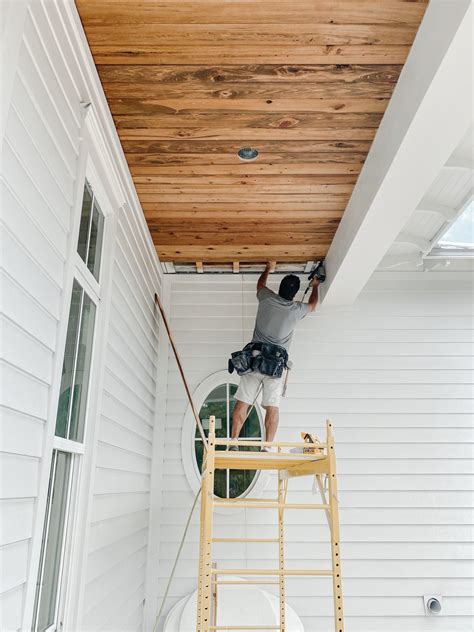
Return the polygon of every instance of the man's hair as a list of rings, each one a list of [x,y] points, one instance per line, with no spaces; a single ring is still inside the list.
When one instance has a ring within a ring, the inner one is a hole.
[[[284,277],[280,283],[278,295],[287,300],[293,300],[300,288],[300,279],[296,275],[290,274]]]

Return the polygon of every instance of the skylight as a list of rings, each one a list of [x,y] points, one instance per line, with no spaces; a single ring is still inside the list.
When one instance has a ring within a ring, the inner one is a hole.
[[[442,247],[469,248],[474,247],[474,200],[472,200],[466,207],[459,217],[458,217],[438,241],[438,245]]]

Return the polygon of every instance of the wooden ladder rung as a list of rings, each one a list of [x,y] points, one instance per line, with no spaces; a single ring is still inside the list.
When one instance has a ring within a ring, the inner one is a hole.
[[[278,543],[280,538],[213,538],[212,541],[218,543],[228,543],[243,542],[266,543]]]
[[[280,625],[258,626],[250,626],[244,625],[234,626],[225,625],[221,626],[210,626],[209,629],[212,630],[239,630],[237,631],[244,630],[280,630],[282,629]]]
[[[261,446],[270,447],[280,447],[300,448],[305,451],[306,454],[319,451],[320,448],[327,448],[327,443],[318,443],[311,444],[304,442],[270,442],[251,439],[240,438],[238,439],[215,439],[215,445],[224,446],[230,446],[235,445],[243,447],[263,447]],[[292,455],[301,453],[288,453]],[[270,453],[271,454],[276,455],[279,453]],[[282,454],[288,454],[287,452]]]
[[[214,575],[245,575],[268,576],[332,576],[333,574],[332,570],[318,569],[319,570],[311,569],[212,569],[211,572]]]
[[[270,503],[268,502],[274,503],[278,503],[278,498],[253,498],[246,498],[244,502],[251,503],[257,503],[261,502]],[[212,501],[215,502],[219,502],[224,503],[230,505],[235,505],[236,503],[243,502],[241,498],[228,498],[224,499],[220,499],[219,501]]]
[[[299,509],[305,509],[330,510],[330,504],[315,504],[293,503],[258,502],[253,502],[241,501],[233,503],[229,503],[220,501],[214,501],[212,506],[219,507],[242,507],[265,508]]]
[[[214,585],[256,585],[260,584],[267,585],[279,585],[279,580],[217,580],[213,580],[210,582]]]

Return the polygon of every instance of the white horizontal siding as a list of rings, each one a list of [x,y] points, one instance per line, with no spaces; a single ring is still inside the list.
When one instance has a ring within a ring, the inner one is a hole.
[[[2,149],[1,287],[2,381],[0,456],[0,551],[2,570],[0,593],[1,630],[10,631],[28,628],[37,569],[31,563],[41,535],[45,490],[41,483],[49,466],[44,450],[53,427],[51,394],[62,360],[58,342],[61,315],[67,312],[68,263],[76,247],[72,234],[75,187],[82,191],[82,182],[78,182],[84,141],[82,100],[91,101],[100,131],[115,163],[114,184],[103,182],[105,192],[118,183],[127,205],[117,224],[110,293],[101,295],[101,306],[111,305],[103,358],[97,358],[98,375],[103,374],[103,393],[96,393],[92,383],[89,398],[101,404],[95,422],[94,445],[85,446],[92,458],[89,523],[80,538],[86,544],[84,576],[86,585],[76,587],[85,597],[78,629],[109,629],[136,630],[142,626],[155,401],[158,328],[152,297],[161,289],[160,271],[121,150],[102,91],[96,87],[96,71],[86,43],[76,39],[75,30],[79,22],[73,3],[24,2],[26,17],[22,32],[18,31],[18,56],[10,70],[11,80]],[[15,3],[10,3],[7,18],[11,18]],[[107,175],[111,167],[99,165]],[[111,199],[112,212],[120,213]]]
[[[295,333],[291,353],[295,366],[290,376],[287,397],[282,403],[278,439],[295,440],[303,428],[325,435],[325,418],[333,418],[338,462],[346,626],[349,631],[470,631],[472,627],[473,537],[472,491],[473,487],[473,361],[472,274],[468,271],[423,273],[376,273],[354,306],[331,310],[321,309],[304,320]],[[186,277],[172,277],[171,323],[192,391],[210,374],[226,368],[228,355],[250,339],[256,310],[255,277]],[[182,427],[187,404],[174,359],[169,362],[163,477],[158,501],[162,504],[157,606],[161,599],[193,497],[183,466]],[[317,512],[290,511],[286,513],[286,553],[288,566],[295,568],[330,567],[330,553],[325,517]],[[302,618],[307,631],[326,632],[333,629],[331,588],[327,580],[290,578],[287,583],[286,597]],[[274,537],[278,531],[272,511],[255,509],[216,514],[214,534],[218,537]],[[277,552],[273,544],[218,544],[214,547],[219,568],[275,567]],[[196,514],[170,594],[169,606],[196,588],[199,530]],[[443,614],[435,619],[424,617],[422,594],[444,594]],[[291,481],[289,501],[304,502],[313,497],[309,478]],[[263,495],[275,496],[276,482],[270,477]]]
[[[57,334],[63,297],[68,241],[72,218],[73,190],[78,158],[79,118],[68,118],[68,138],[75,138],[75,146],[68,139],[50,91],[58,90],[50,62],[44,56],[32,12],[28,10],[2,143],[2,298],[2,424],[0,465],[1,469],[1,518],[2,595],[0,608],[2,612],[2,630],[16,630],[21,628],[37,502],[51,387],[57,343]]]

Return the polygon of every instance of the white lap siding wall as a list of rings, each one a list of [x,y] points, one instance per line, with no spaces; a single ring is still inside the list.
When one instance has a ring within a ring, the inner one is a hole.
[[[72,3],[37,2],[12,4],[17,31],[16,56],[8,70],[11,87],[2,145],[2,240],[1,245],[2,345],[1,519],[1,630],[29,629],[43,519],[55,412],[53,376],[60,375],[64,341],[60,342],[61,319],[67,318],[71,284],[68,254],[76,248],[71,233],[74,221],[76,186],[80,197],[83,185],[83,142],[81,135],[84,100],[91,101],[97,117],[108,125],[99,131],[108,144],[107,151],[118,160],[114,170],[126,206],[114,209],[114,242],[107,251],[112,261],[102,261],[111,271],[98,316],[107,309],[106,338],[95,343],[103,349],[96,365],[101,391],[97,393],[97,383],[91,385],[90,396],[98,405],[94,418],[88,421],[92,439],[86,442],[85,479],[90,486],[85,490],[87,523],[82,534],[83,580],[72,600],[82,594],[78,630],[124,629],[135,630],[142,626],[146,556],[150,500],[151,452],[155,407],[158,329],[153,308],[153,293],[161,288],[158,262],[132,189],[118,142],[104,112],[105,99],[96,90],[95,69],[83,43],[76,39]]]
[[[315,313],[303,320],[295,334],[290,355],[295,365],[281,410],[280,440],[298,440],[300,430],[315,431],[324,437],[324,421],[329,416],[334,421],[338,458],[345,607],[347,631],[447,632],[472,631],[472,464],[472,272],[377,272],[353,307]],[[227,357],[251,338],[256,307],[255,290],[256,277],[172,277],[171,324],[192,389],[213,372],[226,369]],[[162,487],[153,500],[161,505],[162,516],[158,597],[160,601],[193,496],[183,465],[181,435],[187,403],[174,360],[170,359]],[[286,517],[286,555],[289,568],[317,568],[330,562],[325,517],[314,512],[290,511]],[[302,618],[307,632],[333,631],[330,580],[290,578],[287,583],[286,597]],[[268,537],[276,534],[274,511],[251,509],[216,515],[216,535],[226,537]],[[276,545],[270,544],[216,544],[215,550],[219,568],[276,567]],[[171,590],[170,605],[196,587],[198,529],[196,517]],[[442,616],[425,618],[422,597],[425,593],[444,595]],[[290,501],[311,501],[311,479],[291,481]],[[265,493],[271,494],[276,484],[272,478]],[[276,289],[274,277],[269,284]]]

